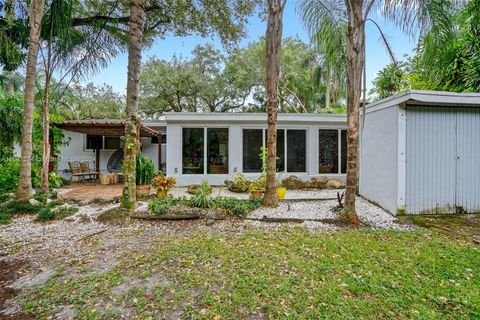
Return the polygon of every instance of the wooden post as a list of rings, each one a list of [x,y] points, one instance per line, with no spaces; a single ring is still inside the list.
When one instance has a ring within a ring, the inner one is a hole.
[[[95,154],[96,158],[95,163],[95,171],[99,173],[100,173],[100,145],[101,137],[103,136],[96,136],[96,145]]]
[[[158,169],[161,170],[162,170],[161,154],[162,152],[162,134],[163,133],[159,132],[158,139]]]

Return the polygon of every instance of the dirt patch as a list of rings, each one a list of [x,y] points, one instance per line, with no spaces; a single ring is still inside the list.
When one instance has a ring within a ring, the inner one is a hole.
[[[11,299],[15,297],[19,292],[9,286],[16,280],[21,277],[22,273],[29,267],[27,261],[15,259],[17,260],[0,260],[0,320],[9,319],[35,319],[33,316],[24,314],[18,314],[18,313],[6,315],[3,312],[8,306],[6,302]]]

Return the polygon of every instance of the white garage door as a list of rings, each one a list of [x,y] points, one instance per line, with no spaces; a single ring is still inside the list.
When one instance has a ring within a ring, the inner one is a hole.
[[[475,212],[480,212],[480,108],[464,108],[412,106],[407,108],[407,141],[406,212],[418,214],[422,213],[433,214]]]

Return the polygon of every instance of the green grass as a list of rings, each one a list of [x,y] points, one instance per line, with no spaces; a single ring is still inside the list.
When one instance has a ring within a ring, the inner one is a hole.
[[[480,251],[478,247],[458,241],[453,241],[435,232],[428,231],[408,232],[378,231],[345,231],[329,233],[312,233],[299,228],[275,232],[248,231],[242,234],[231,234],[172,236],[153,239],[149,253],[129,252],[112,271],[105,274],[64,281],[53,279],[47,285],[28,294],[26,309],[42,320],[53,314],[56,306],[71,304],[79,310],[78,319],[100,318],[104,315],[96,305],[101,301],[113,296],[120,306],[134,308],[141,319],[168,316],[181,309],[183,318],[204,319],[245,319],[254,314],[261,314],[266,319],[480,319]],[[146,278],[159,273],[169,279],[171,284],[152,288],[150,292],[143,287],[131,289],[127,294],[117,295],[110,290],[127,277]],[[117,314],[111,309],[108,316]]]

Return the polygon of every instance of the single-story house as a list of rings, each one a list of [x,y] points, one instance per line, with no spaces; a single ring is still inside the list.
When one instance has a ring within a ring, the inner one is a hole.
[[[364,126],[360,131],[361,140],[360,155],[360,176],[359,193],[366,198],[377,203],[392,213],[421,214],[465,213],[480,213],[480,94],[425,91],[408,91],[367,105]]]
[[[394,214],[480,212],[480,94],[464,94],[424,91],[408,91],[368,105],[360,134],[360,174],[359,193]],[[153,159],[156,167],[177,179],[177,185],[183,186],[207,180],[211,185],[219,185],[237,173],[243,173],[249,178],[257,177],[261,170],[260,148],[266,145],[266,115],[261,113],[183,113],[167,112],[161,120],[143,121],[138,134],[141,139],[142,151]],[[345,179],[346,167],[346,133],[347,123],[345,115],[283,113],[278,115],[277,167],[283,176],[295,175],[303,179],[324,175],[330,178]],[[63,129],[66,137],[71,139],[70,144],[61,148],[60,160],[57,171],[68,179],[68,161],[89,161],[92,167],[101,172],[109,172],[109,162],[123,147],[124,122],[120,120],[80,120],[53,124]]]

